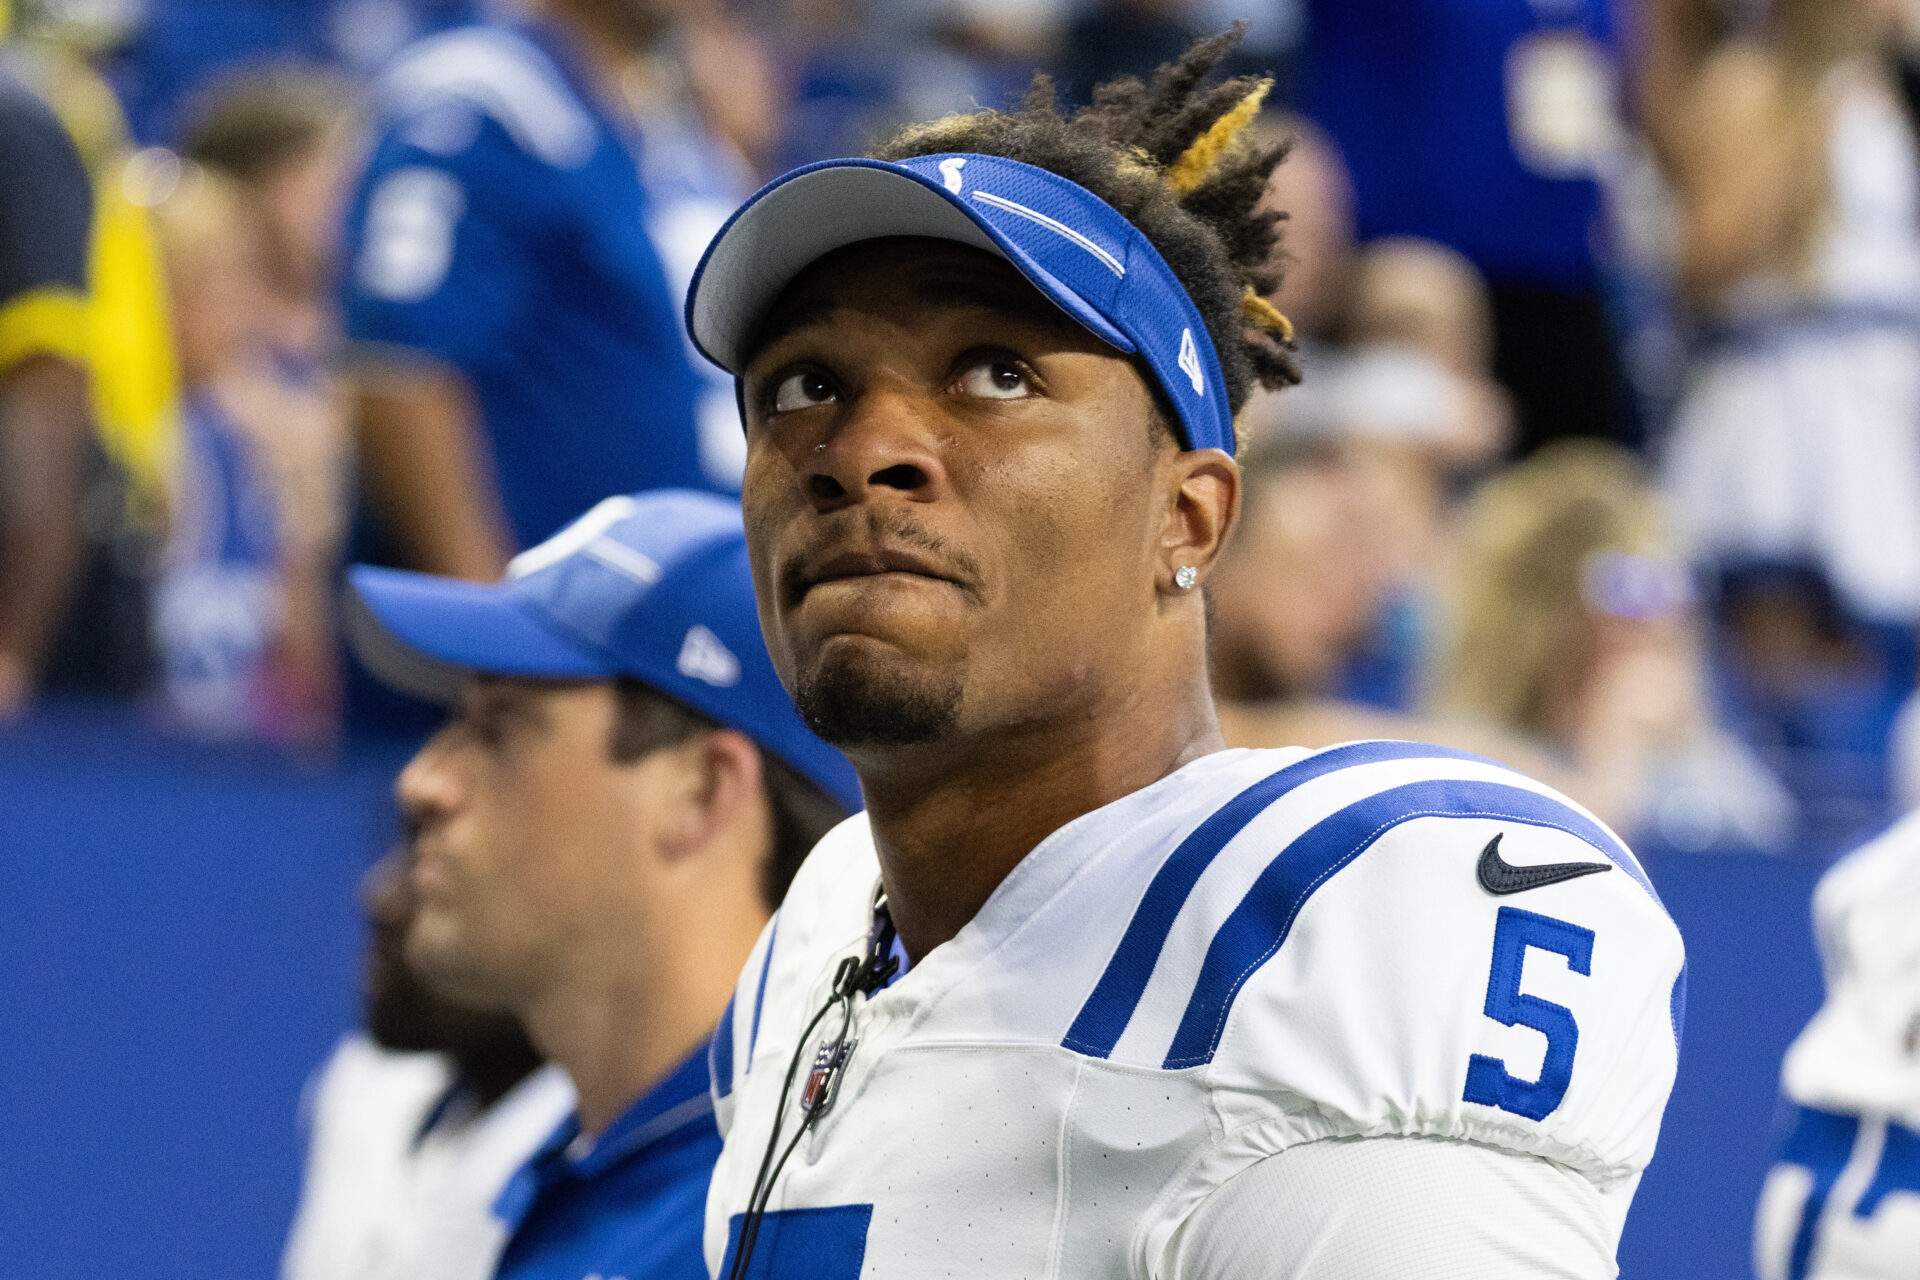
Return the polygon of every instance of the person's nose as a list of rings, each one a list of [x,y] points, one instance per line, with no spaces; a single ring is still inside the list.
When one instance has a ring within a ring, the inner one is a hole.
[[[947,471],[940,452],[939,437],[930,420],[934,411],[923,396],[910,389],[874,388],[861,395],[801,460],[802,483],[811,504],[821,513],[877,499],[898,498],[919,502],[936,501],[946,491]]]
[[[461,786],[450,756],[447,731],[443,730],[427,742],[402,770],[395,782],[395,796],[410,837],[435,825],[457,809],[461,799]]]

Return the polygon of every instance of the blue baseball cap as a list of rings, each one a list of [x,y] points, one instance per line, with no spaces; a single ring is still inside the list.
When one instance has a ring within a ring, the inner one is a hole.
[[[350,569],[347,626],[355,650],[373,673],[397,689],[436,701],[451,702],[466,674],[577,680],[634,679],[752,738],[853,812],[863,807],[857,776],[844,756],[806,729],[770,662],[761,632],[738,504],[693,490],[662,490],[606,499],[547,541],[514,558],[503,581],[494,585],[362,565]]]
[[[1148,238],[1115,209],[1080,185],[1037,166],[996,156],[953,153],[892,162],[867,159],[830,160],[796,169],[763,187],[726,223],[708,248],[694,276],[687,303],[687,324],[694,343],[709,360],[737,376],[747,363],[747,347],[776,297],[809,265],[836,249],[862,241],[890,237],[928,237],[970,245],[1005,259],[1061,310],[1116,350],[1141,357],[1178,416],[1177,426],[1187,447],[1234,450],[1232,415],[1214,344],[1189,294]]]

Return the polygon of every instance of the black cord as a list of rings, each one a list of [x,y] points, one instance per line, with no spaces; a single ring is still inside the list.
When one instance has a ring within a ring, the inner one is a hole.
[[[861,961],[847,956],[837,971],[829,1001],[815,1014],[799,1037],[789,1064],[775,1113],[768,1142],[743,1219],[729,1280],[743,1280],[756,1243],[760,1225],[775,1182],[786,1161],[819,1114],[811,1111],[803,1118],[799,1129],[776,1165],[775,1156],[784,1124],[786,1109],[798,1068],[813,1033],[823,1019],[837,1007],[843,1009],[845,1016],[837,1045],[843,1042],[851,1021],[852,982],[861,967]]]
[[[842,1026],[830,1046],[823,1048],[826,1069],[835,1075],[845,1068],[843,1053],[852,1023],[854,994],[871,995],[886,985],[899,970],[899,961],[892,953],[895,934],[883,889],[876,888],[867,950],[863,958],[847,957],[838,965],[828,1001],[811,1019],[797,1041],[784,1080],[766,1148],[743,1219],[728,1280],[744,1280],[771,1195],[784,1166],[806,1134],[827,1110],[833,1096],[831,1079],[821,1099],[811,1107],[803,1103],[805,1114],[796,1133],[775,1161],[787,1107],[800,1062],[820,1022],[837,1007],[843,1012]]]

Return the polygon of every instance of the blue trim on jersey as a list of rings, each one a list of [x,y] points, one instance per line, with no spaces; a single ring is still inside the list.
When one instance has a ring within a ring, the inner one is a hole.
[[[1062,1042],[1063,1047],[1096,1058],[1108,1058],[1133,1016],[1180,911],[1201,875],[1225,845],[1276,801],[1303,784],[1348,767],[1400,759],[1435,758],[1491,763],[1482,757],[1455,750],[1410,742],[1384,740],[1354,743],[1318,752],[1283,768],[1245,789],[1199,824],[1167,858],[1147,888],[1111,960]]]
[[[875,1205],[868,1203],[771,1211],[763,1215],[745,1280],[858,1280],[864,1264],[866,1240]],[[729,1220],[728,1240],[718,1275],[730,1276],[744,1223],[744,1214],[733,1214]]]
[[[1599,825],[1565,803],[1524,788],[1489,782],[1448,779],[1412,783],[1375,793],[1322,820],[1291,843],[1266,868],[1220,928],[1209,947],[1196,986],[1163,1065],[1172,1070],[1210,1063],[1240,988],[1280,948],[1298,914],[1316,889],[1391,830],[1406,822],[1426,817],[1491,818],[1560,830],[1578,838],[1627,870],[1658,901],[1657,895],[1624,847]]]
[[[750,1028],[748,1054],[745,1067],[750,1073],[762,1013],[765,1003],[765,997],[772,958],[777,941],[779,922],[779,915],[777,911],[773,917],[767,950],[763,959],[763,965],[757,986]]]
[[[1794,1126],[1783,1147],[1781,1161],[1807,1168],[1814,1178],[1803,1205],[1788,1259],[1787,1280],[1806,1280],[1820,1220],[1832,1187],[1849,1160],[1859,1134],[1860,1117],[1801,1106],[1797,1109]]]
[[[709,1043],[708,1062],[711,1088],[718,1099],[729,1096],[733,1088],[733,1037],[734,999],[730,997],[724,1010],[720,1022]]]
[[[1874,1177],[1853,1210],[1856,1217],[1871,1218],[1888,1194],[1895,1192],[1920,1193],[1920,1133],[1890,1120],[1886,1125],[1885,1141]]]

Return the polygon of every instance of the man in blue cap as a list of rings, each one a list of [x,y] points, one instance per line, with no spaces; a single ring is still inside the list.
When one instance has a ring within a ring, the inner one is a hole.
[[[1232,41],[1211,40],[1153,78],[1104,86],[1086,111],[1062,117],[1043,82],[1018,110],[956,116],[906,131],[871,158],[830,161],[777,179],[743,208],[710,247],[688,302],[694,339],[738,380],[749,446],[742,502],[768,649],[808,723],[857,765],[868,807],[811,854],[736,988],[731,1045],[713,1056],[724,1146],[707,1206],[706,1257],[724,1280],[1035,1276],[1225,1280],[1612,1278],[1616,1242],[1675,1075],[1683,958],[1681,940],[1631,853],[1587,812],[1500,764],[1417,743],[1354,742],[1322,752],[1225,750],[1209,687],[1205,582],[1233,529],[1241,492],[1234,418],[1255,384],[1293,380],[1288,323],[1271,308],[1276,217],[1258,206],[1279,150],[1237,142],[1267,86],[1207,78]]]
[[[352,572],[354,640],[372,670],[408,692],[454,701],[453,717],[404,769],[396,788],[407,821],[417,906],[405,942],[407,960],[446,997],[516,1015],[539,1051],[569,1074],[579,1109],[506,1187],[497,1205],[509,1233],[497,1274],[517,1280],[577,1280],[585,1274],[700,1278],[700,1212],[719,1143],[708,1091],[708,1042],[727,1017],[732,982],[801,857],[861,799],[847,762],[804,728],[772,669],[758,630],[738,506],[689,490],[611,498],[513,563],[504,582],[492,586],[362,566]]]

